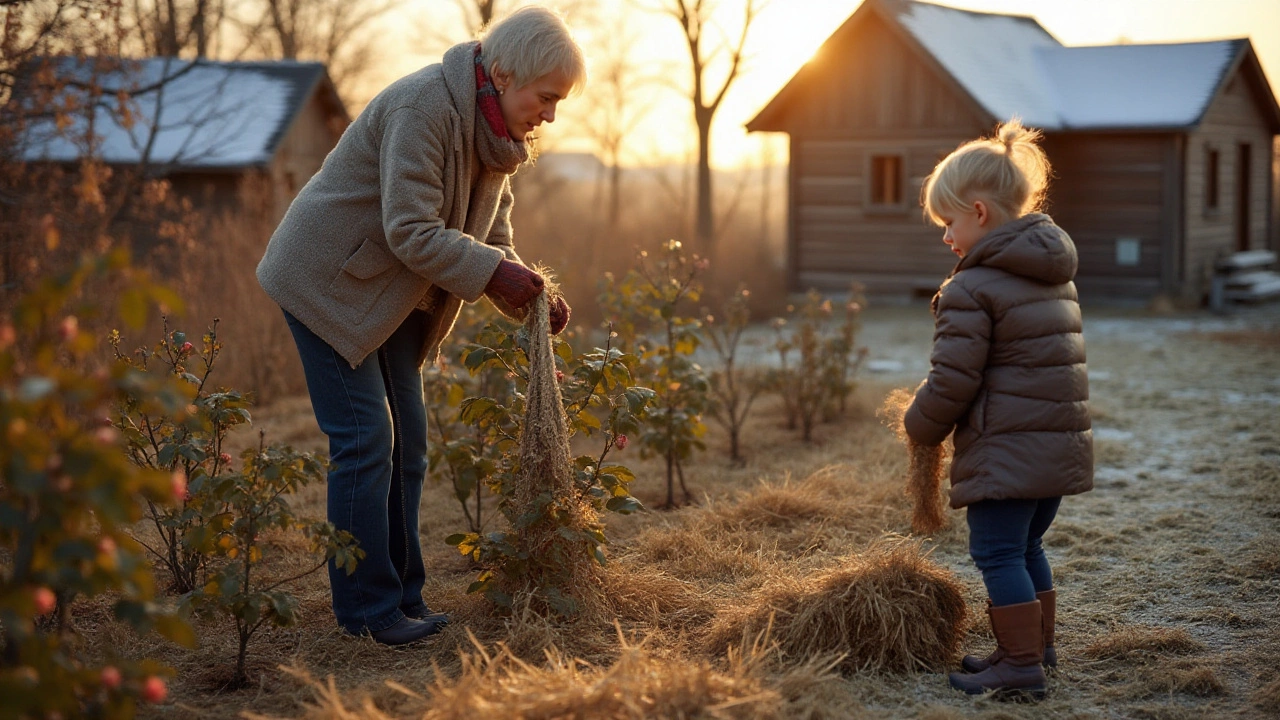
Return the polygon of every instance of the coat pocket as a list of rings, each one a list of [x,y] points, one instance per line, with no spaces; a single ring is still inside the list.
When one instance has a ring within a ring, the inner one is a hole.
[[[367,238],[342,266],[330,286],[329,294],[349,310],[351,319],[358,324],[365,319],[376,302],[397,275],[396,269],[400,266],[398,259],[378,240]]]
[[[342,270],[356,278],[363,279],[370,279],[394,267],[398,260],[381,242],[365,239],[357,250],[348,259],[342,266]]]

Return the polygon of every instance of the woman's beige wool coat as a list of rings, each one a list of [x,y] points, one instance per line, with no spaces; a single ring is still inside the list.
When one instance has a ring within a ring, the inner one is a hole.
[[[475,151],[477,119],[473,42],[448,49],[442,60],[395,82],[373,99],[342,136],[317,173],[301,190],[273,235],[256,272],[261,285],[276,302],[332,347],[354,367],[384,343],[416,307],[428,308],[426,339],[419,360],[434,359],[463,302],[477,301],[502,258],[520,262],[512,247],[510,176],[484,168]]]
[[[933,300],[936,325],[929,377],[917,391],[904,419],[905,430],[917,444],[939,445],[954,429],[950,503],[956,509],[986,499],[1038,499],[1081,493],[1093,488],[1093,452],[1082,319],[1073,280],[1078,264],[1074,242],[1045,214],[1030,214],[994,229],[963,258]]]

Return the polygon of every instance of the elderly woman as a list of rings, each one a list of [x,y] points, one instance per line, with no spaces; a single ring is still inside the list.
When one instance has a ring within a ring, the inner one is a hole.
[[[330,441],[327,519],[356,538],[365,555],[351,574],[329,564],[332,604],[338,623],[351,634],[368,633],[379,643],[397,646],[438,633],[449,618],[431,612],[420,595],[426,579],[419,539],[418,508],[426,469],[427,427],[421,371],[451,329],[462,304],[485,296],[502,312],[519,320],[542,289],[544,278],[524,266],[512,248],[510,175],[530,157],[530,132],[555,119],[557,104],[585,81],[584,57],[560,17],[545,8],[525,7],[494,25],[481,42],[462,43],[448,50],[441,61],[398,80],[380,93],[348,128],[316,174],[296,197],[271,239],[256,272],[261,285],[282,308],[298,348],[317,422]],[[552,304],[551,329],[558,334],[569,320],[569,307],[560,299]]]

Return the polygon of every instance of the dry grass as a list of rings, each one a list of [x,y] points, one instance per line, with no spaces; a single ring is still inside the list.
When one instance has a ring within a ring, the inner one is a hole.
[[[1083,651],[1086,656],[1096,659],[1128,659],[1155,654],[1186,654],[1203,650],[1203,645],[1192,638],[1184,628],[1170,628],[1143,626],[1122,627],[1090,643]]]
[[[1207,697],[1222,694],[1225,690],[1225,686],[1212,668],[1203,666],[1189,667],[1162,668],[1149,672],[1144,679],[1143,685],[1148,694],[1183,694],[1201,697]]]
[[[1273,329],[1248,329],[1244,330],[1232,330],[1211,332],[1189,333],[1192,338],[1203,341],[1254,348],[1280,348],[1280,331]]]
[[[955,656],[966,629],[964,591],[952,574],[929,561],[918,540],[887,538],[870,547],[864,554],[849,558],[837,569],[810,580],[788,577],[777,578],[765,591],[744,607],[727,609],[715,621],[706,644],[713,651],[720,651],[749,636],[770,635],[788,658],[801,659],[832,655],[841,656],[840,666],[849,671],[876,670],[905,671],[940,668]]]
[[[820,672],[820,661],[808,663],[782,643],[784,626],[816,636],[835,635],[831,619],[796,620],[801,598],[814,598],[818,582],[850,570],[877,537],[911,531],[912,500],[903,491],[909,460],[902,444],[868,413],[816,428],[816,443],[802,446],[782,424],[780,402],[764,397],[744,434],[749,462],[732,466],[723,453],[728,441],[716,427],[707,435],[709,450],[683,469],[698,503],[673,511],[606,517],[610,564],[600,572],[603,616],[565,623],[524,609],[504,618],[481,598],[462,594],[476,570],[440,539],[466,525],[447,482],[427,484],[421,533],[429,576],[425,594],[432,607],[450,612],[456,622],[430,644],[391,650],[334,630],[324,575],[304,582],[300,627],[266,631],[251,657],[254,686],[230,693],[219,683],[235,645],[224,624],[200,620],[201,649],[193,653],[112,628],[109,607],[85,608],[97,641],[130,657],[151,656],[178,669],[171,686],[174,705],[144,710],[144,716],[235,718],[246,710],[278,716],[421,717],[437,704],[437,685],[520,708],[531,699],[502,695],[500,686],[591,702],[591,688],[655,693],[650,716],[731,717],[739,697],[745,716],[920,718],[932,720],[1124,717],[1164,718],[1265,717],[1278,713],[1274,599],[1280,587],[1275,565],[1279,439],[1272,406],[1249,400],[1247,390],[1272,373],[1267,355],[1243,346],[1205,344],[1205,353],[1153,352],[1119,335],[1112,343],[1090,341],[1090,366],[1112,374],[1092,388],[1118,425],[1134,435],[1107,451],[1125,461],[1096,492],[1067,499],[1045,540],[1059,591],[1058,650],[1063,663],[1046,701],[1022,708],[959,697],[936,672]],[[957,573],[959,595],[976,611],[985,593],[967,553],[965,522],[951,514],[951,526],[921,543],[933,565]],[[323,449],[307,404],[281,402],[254,415],[258,422]],[[662,499],[662,463],[629,450],[619,458],[637,473],[634,492],[652,506]],[[773,594],[795,602],[775,618],[767,641],[741,628],[711,645],[708,638],[734,615],[768,627],[762,601]],[[1205,413],[1202,395],[1182,397],[1178,388],[1226,385],[1245,398],[1221,414]],[[746,676],[735,674],[725,647],[744,659],[743,637],[773,651]],[[894,343],[911,323],[930,325],[925,309],[883,310]],[[319,679],[333,678],[332,703],[317,702],[313,687],[279,670],[294,666]],[[873,409],[904,377],[877,385],[863,381],[857,405]],[[962,635],[965,653],[991,649],[984,622]],[[464,655],[481,664],[471,634],[502,667],[464,669]],[[323,514],[323,491],[297,498],[296,508],[311,515]],[[667,704],[670,687],[705,698],[689,705]],[[665,671],[692,677],[663,680],[620,677]],[[595,713],[635,712],[634,706],[590,706]],[[921,331],[918,352],[926,358],[930,332]],[[480,671],[492,673],[488,690],[478,685]],[[573,709],[552,705],[550,710],[572,718]],[[753,691],[770,695],[769,703],[755,701]]]
[[[1254,691],[1250,698],[1251,704],[1256,708],[1273,713],[1280,714],[1280,676]]]
[[[758,720],[796,716],[786,707],[836,679],[829,663],[808,663],[778,675],[766,652],[757,646],[744,653],[733,653],[721,664],[666,656],[644,643],[630,644],[619,630],[617,659],[606,666],[593,665],[549,648],[542,663],[527,663],[502,644],[488,650],[472,636],[473,651],[460,654],[461,671],[454,677],[438,671],[423,695],[397,684],[393,687],[410,699],[394,715],[432,720],[597,718],[604,720],[643,720],[649,718],[726,718]],[[366,699],[350,703],[330,680],[325,683],[313,683],[317,698],[306,710],[305,717],[312,720],[386,720],[390,717]]]

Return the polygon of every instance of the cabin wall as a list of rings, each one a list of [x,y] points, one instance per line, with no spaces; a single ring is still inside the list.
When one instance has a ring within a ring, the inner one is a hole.
[[[807,66],[806,91],[798,94],[785,122],[791,135],[791,149],[788,287],[795,292],[813,288],[829,291],[845,290],[853,280],[864,283],[871,292],[932,292],[948,274],[956,259],[941,242],[942,230],[924,221],[919,204],[920,187],[937,162],[961,143],[990,130],[987,119],[928,58],[924,58],[881,18],[871,15]],[[903,158],[901,202],[890,207],[870,204],[871,160],[873,155],[895,155]]]
[[[1189,294],[1202,295],[1207,291],[1214,263],[1220,257],[1242,249],[1266,249],[1271,247],[1270,231],[1274,182],[1273,157],[1273,137],[1267,126],[1252,79],[1238,72],[1210,106],[1197,130],[1189,134],[1187,153],[1185,223],[1186,227],[1185,283]],[[1248,145],[1247,229],[1245,238],[1239,236],[1241,201],[1241,148]],[[1218,200],[1216,208],[1207,203],[1209,151],[1218,152]]]
[[[1178,141],[1176,134],[1105,133],[1063,133],[1046,136],[1043,146],[1054,169],[1046,209],[1074,240],[1079,257],[1077,280],[1082,295],[1148,297],[1165,290],[1177,271],[1165,266],[1177,252],[1179,234],[1176,210],[1180,198]]]
[[[282,139],[270,168],[270,176],[273,187],[275,220],[281,218],[292,200],[311,177],[318,171],[326,157],[336,144],[346,126],[346,122],[328,110],[320,98],[320,93],[313,93],[311,98],[298,114]]]

